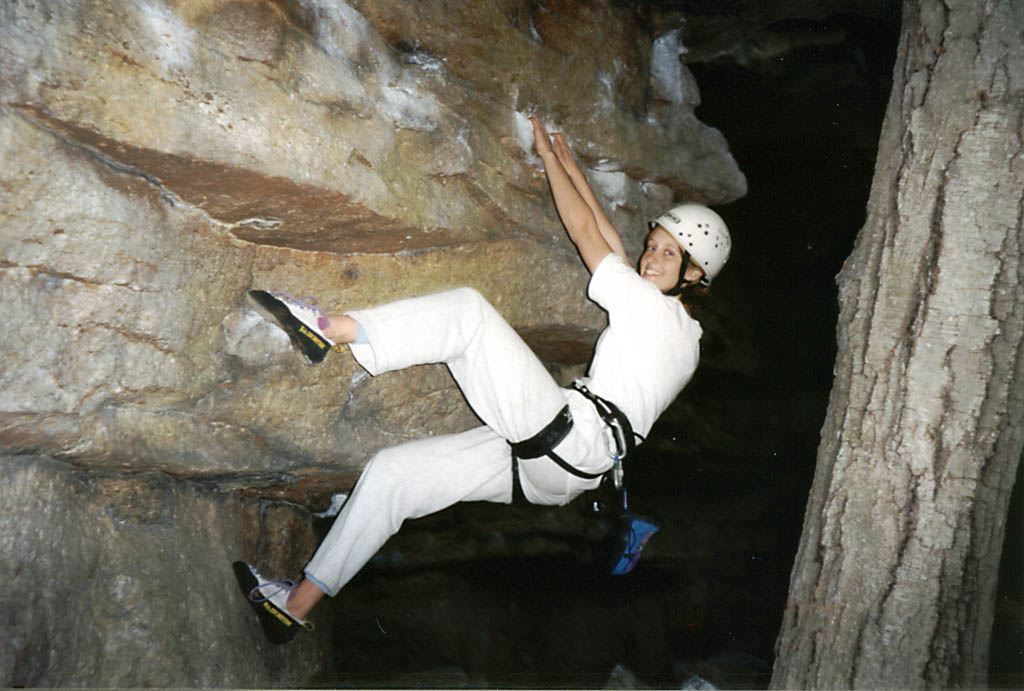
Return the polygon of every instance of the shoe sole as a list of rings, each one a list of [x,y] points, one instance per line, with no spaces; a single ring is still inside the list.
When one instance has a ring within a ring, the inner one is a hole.
[[[295,637],[300,625],[268,601],[260,602],[255,602],[250,599],[250,592],[260,584],[246,563],[241,561],[235,561],[233,565],[235,576],[243,595],[247,601],[255,610],[264,633],[272,644],[279,645],[289,642]]]
[[[260,290],[253,290],[248,293],[249,297],[264,314],[274,320],[287,334],[293,346],[305,359],[308,364],[313,365],[321,363],[332,346],[293,315],[286,305],[266,291]]]

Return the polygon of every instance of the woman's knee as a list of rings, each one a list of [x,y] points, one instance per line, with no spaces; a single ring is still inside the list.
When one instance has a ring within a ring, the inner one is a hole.
[[[381,449],[372,456],[363,469],[360,481],[376,491],[388,493],[402,492],[409,484],[416,484],[425,466],[430,464],[424,462],[433,452],[432,438],[416,440]]]
[[[502,316],[483,294],[473,287],[462,287],[453,290],[457,299],[458,310],[469,323],[478,324],[491,323],[497,321],[504,321]]]
[[[376,452],[367,463],[362,471],[361,480],[366,483],[375,485],[384,484],[393,485],[404,476],[403,467],[407,462],[408,455],[402,451],[403,444],[396,447],[385,448]]]
[[[475,288],[464,286],[451,291],[461,306],[468,310],[479,311],[483,309],[493,309],[488,300]]]
[[[462,286],[451,290],[450,292],[461,299],[472,302],[478,301],[482,301],[486,302],[486,298],[475,288],[468,286]]]

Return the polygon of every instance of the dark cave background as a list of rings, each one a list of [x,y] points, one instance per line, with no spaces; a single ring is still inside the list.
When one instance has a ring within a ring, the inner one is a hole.
[[[627,466],[631,508],[662,521],[635,572],[625,577],[608,577],[606,547],[615,526],[589,511],[590,496],[561,509],[465,504],[407,524],[355,580],[317,614],[318,625],[331,627],[333,655],[314,684],[328,686],[399,687],[679,687],[696,675],[719,688],[762,688],[767,685],[832,379],[838,310],[835,279],[863,222],[899,32],[898,2],[874,3],[867,12],[839,11],[826,17],[805,8],[752,17],[750,24],[729,22],[729,3],[652,3],[652,31],[677,12],[687,17],[684,44],[703,99],[697,117],[722,131],[749,183],[749,195],[720,209],[734,235],[734,253],[715,290],[716,313],[705,323],[704,362],[693,380]],[[1021,509],[1019,481],[1010,512],[992,647],[990,685],[1011,688],[1022,684]]]

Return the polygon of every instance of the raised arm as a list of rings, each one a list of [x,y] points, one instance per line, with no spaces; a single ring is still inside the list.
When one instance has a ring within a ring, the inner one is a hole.
[[[549,136],[542,123],[537,118],[531,118],[537,152],[543,162],[557,210],[571,240],[575,245],[589,271],[593,272],[601,262],[613,249],[601,232],[598,221],[591,207],[580,193],[560,159],[553,149]]]
[[[629,260],[620,236],[617,230],[608,218],[593,192],[584,174],[578,164],[569,146],[563,133],[555,133],[552,138],[554,151],[577,191],[590,208],[594,215],[600,232],[613,251],[620,256],[629,264]]]

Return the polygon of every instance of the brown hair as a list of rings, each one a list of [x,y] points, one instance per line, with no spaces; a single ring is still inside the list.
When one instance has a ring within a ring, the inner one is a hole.
[[[694,283],[682,287],[678,294],[678,298],[688,313],[692,316],[697,317],[701,311],[707,307],[710,302],[711,294],[711,286],[699,283]]]

